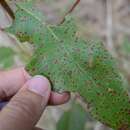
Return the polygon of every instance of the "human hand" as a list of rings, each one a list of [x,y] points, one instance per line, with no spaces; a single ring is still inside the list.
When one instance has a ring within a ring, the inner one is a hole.
[[[0,72],[0,99],[1,101],[10,100],[10,102],[1,110],[0,115],[0,130],[40,130],[40,129],[35,127],[36,124],[40,118],[40,117],[42,113],[45,109],[47,105],[59,105],[64,103],[68,101],[70,97],[68,93],[59,94],[51,91],[50,83],[49,82],[46,78],[42,76],[38,76],[32,77],[22,68],[18,68],[13,70],[4,72]]]

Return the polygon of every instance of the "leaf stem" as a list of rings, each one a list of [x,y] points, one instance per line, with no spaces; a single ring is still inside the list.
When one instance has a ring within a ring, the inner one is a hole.
[[[16,18],[15,17],[14,14],[12,10],[9,6],[5,0],[0,0],[0,3],[2,6],[7,12],[12,19]]]
[[[73,11],[80,2],[80,0],[76,0],[76,1],[72,6],[68,12],[65,14],[68,15],[70,13],[74,12]]]
[[[76,1],[69,10],[65,15],[63,18],[63,20],[59,23],[61,24],[65,21],[65,17],[69,14],[72,13],[77,6],[80,2],[80,0],[76,0]]]

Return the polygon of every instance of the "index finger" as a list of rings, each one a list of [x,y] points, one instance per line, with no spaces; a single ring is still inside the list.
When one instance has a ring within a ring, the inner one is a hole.
[[[19,90],[26,82],[26,81],[30,79],[31,77],[24,68],[18,68],[13,70],[0,72],[0,101],[7,100],[9,100],[9,98],[15,95]],[[69,100],[70,96],[71,95],[67,92],[60,94],[59,94],[55,92],[51,92],[50,98],[49,101],[49,105],[59,105],[65,103]],[[2,102],[2,107],[4,103],[5,104],[7,103],[3,102]]]
[[[14,69],[9,71],[1,71],[0,74],[0,98],[1,100],[12,96],[17,93],[17,92],[24,84],[31,76],[29,76],[29,75],[25,70],[24,68],[16,68],[18,69]]]

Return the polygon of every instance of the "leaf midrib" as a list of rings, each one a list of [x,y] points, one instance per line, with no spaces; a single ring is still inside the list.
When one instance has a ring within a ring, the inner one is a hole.
[[[32,12],[25,8],[21,6],[19,5],[21,4],[17,4],[18,7],[27,13],[35,19],[41,23],[39,24],[41,24],[47,27],[48,31],[53,35],[55,39],[59,42],[62,41],[60,39],[54,32],[50,27],[50,26],[46,24],[46,23],[42,21],[32,13]],[[74,61],[73,56],[72,58],[71,56],[72,60],[80,70],[82,73],[86,72],[82,69],[78,63],[75,63],[75,59]],[[93,83],[96,87],[97,85],[94,81],[92,77],[88,74],[90,79]],[[68,55],[70,55],[67,50],[69,49],[66,49],[66,47],[64,45],[65,51]]]
[[[18,7],[19,8],[21,9],[30,15],[35,19],[38,21],[39,21],[39,23],[47,27],[47,28],[55,38],[56,39],[58,40],[60,38],[58,38],[50,27],[50,26],[46,24],[46,23],[42,21],[32,13],[32,12],[21,6],[19,5],[21,4],[16,4]]]

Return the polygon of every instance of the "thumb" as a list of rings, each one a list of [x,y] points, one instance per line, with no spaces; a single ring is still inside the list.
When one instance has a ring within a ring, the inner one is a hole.
[[[29,130],[33,128],[36,124],[40,117],[48,102],[51,90],[49,81],[44,77],[40,76],[36,76],[34,77],[28,81],[27,82],[11,100],[7,105],[0,113],[0,130]]]

